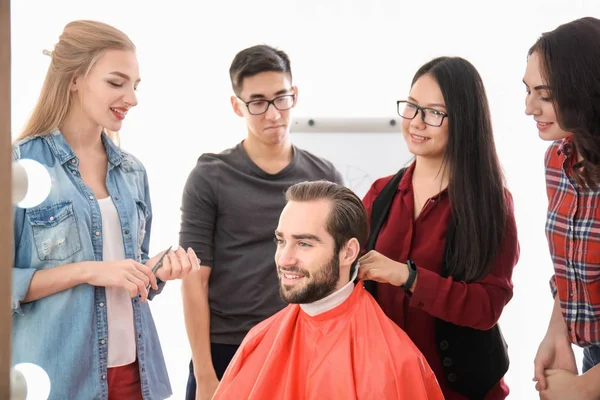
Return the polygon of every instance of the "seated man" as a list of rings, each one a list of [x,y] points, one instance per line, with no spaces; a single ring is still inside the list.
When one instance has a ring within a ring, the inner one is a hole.
[[[357,259],[368,235],[367,214],[360,199],[350,190],[340,185],[324,181],[299,183],[289,188],[286,194],[287,203],[281,214],[275,236],[277,246],[275,258],[280,285],[280,295],[289,305],[278,313],[255,326],[244,339],[226,371],[213,398],[214,400],[237,399],[263,400],[381,399],[394,400],[443,399],[437,380],[423,356],[403,331],[386,316],[360,281],[354,284],[357,274]]]

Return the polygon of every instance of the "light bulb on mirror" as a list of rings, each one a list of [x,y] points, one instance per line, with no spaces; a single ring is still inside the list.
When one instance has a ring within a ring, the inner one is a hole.
[[[21,390],[21,393],[17,394],[16,399],[22,399],[22,393],[26,394],[25,400],[47,400],[49,396],[51,385],[50,380],[46,372],[40,367],[31,363],[21,363],[14,366],[17,374],[14,375],[18,382],[22,382],[23,377],[25,382],[25,388]],[[20,379],[19,372],[23,376]]]
[[[43,165],[36,161],[31,159],[22,159],[12,163],[12,203],[17,205],[22,208],[29,208],[37,206],[44,201],[51,191],[51,179],[47,169]]]
[[[10,400],[27,400],[27,386],[25,378],[23,374],[19,371],[14,368],[11,368],[10,375],[11,380],[10,385],[11,395]]]

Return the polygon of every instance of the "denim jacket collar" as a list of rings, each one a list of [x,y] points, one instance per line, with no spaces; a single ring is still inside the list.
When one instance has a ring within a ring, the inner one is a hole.
[[[50,134],[45,136],[44,138],[48,143],[52,151],[61,164],[62,165],[68,162],[76,156],[70,145],[68,144],[60,130],[55,130]],[[120,165],[122,159],[122,155],[120,150],[112,140],[102,131],[102,141],[106,149],[108,160],[113,167]]]

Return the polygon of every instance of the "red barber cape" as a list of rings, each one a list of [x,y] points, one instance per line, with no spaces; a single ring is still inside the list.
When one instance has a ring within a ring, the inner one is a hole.
[[[373,298],[363,287],[362,281],[358,282],[348,300],[333,309],[312,317],[307,314],[295,303],[254,327],[245,338],[226,371],[212,400],[339,400],[395,400],[444,399],[434,374],[423,356],[405,333],[385,315]]]

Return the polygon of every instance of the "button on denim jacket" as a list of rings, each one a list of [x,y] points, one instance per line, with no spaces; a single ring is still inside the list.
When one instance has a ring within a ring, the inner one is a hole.
[[[14,208],[14,261],[12,273],[12,305],[13,315],[12,350],[13,364],[28,362],[37,364],[47,372],[51,383],[50,400],[75,400],[108,399],[107,372],[107,359],[108,333],[105,288],[84,284],[23,305],[33,274],[37,271],[72,263],[103,260],[101,214],[96,197],[82,179],[79,170],[79,160],[60,132],[56,131],[49,135],[29,137],[13,144],[13,159],[35,159],[47,168],[52,182],[51,192],[44,202],[31,209]],[[140,161],[117,147],[106,135],[101,134],[108,158],[107,189],[118,211],[126,258],[145,263],[148,259],[151,219],[151,206],[146,172]],[[139,296],[132,299],[138,359],[143,396],[145,400],[164,399],[171,395],[171,388],[157,332],[148,303],[141,303]],[[150,299],[161,291],[165,283],[161,283],[158,291],[151,290]]]

